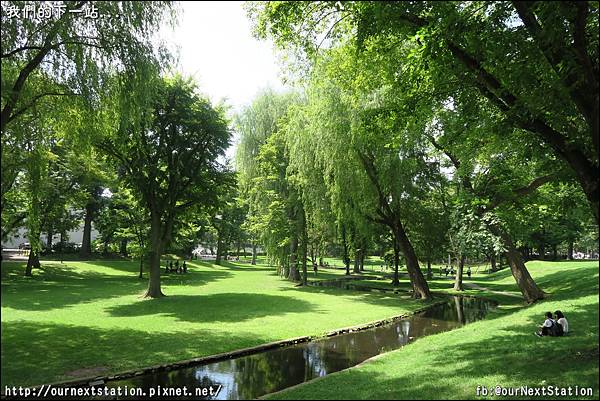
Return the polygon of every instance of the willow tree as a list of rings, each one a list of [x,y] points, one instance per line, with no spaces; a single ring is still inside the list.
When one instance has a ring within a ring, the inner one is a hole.
[[[274,37],[279,45],[300,49],[311,58],[324,44],[329,45],[349,36],[355,38],[359,52],[370,38],[389,40],[396,38],[415,43],[419,48],[412,56],[422,60],[423,70],[437,66],[438,74],[429,78],[445,83],[446,90],[470,85],[491,102],[508,123],[529,133],[532,138],[550,148],[552,152],[545,153],[550,161],[554,156],[565,161],[576,177],[598,222],[600,196],[598,159],[599,129],[598,42],[598,2],[563,2],[559,8],[551,2],[493,2],[489,1],[463,2],[294,2],[254,3],[250,10],[257,24],[256,30],[259,35]],[[509,139],[504,132],[499,132],[500,139]],[[396,62],[399,70],[402,62],[399,58]]]
[[[230,131],[222,109],[213,107],[207,99],[199,95],[192,80],[178,76],[147,83],[154,88],[150,101],[150,108],[142,109],[143,117],[137,125],[128,124],[108,134],[97,142],[97,146],[113,159],[119,166],[127,183],[138,195],[145,205],[150,215],[149,254],[150,258],[149,285],[145,296],[154,298],[162,296],[160,281],[160,257],[172,238],[173,226],[178,218],[192,206],[203,205],[213,202],[220,187],[231,183],[231,175],[220,162],[229,144]]]
[[[98,103],[110,75],[118,71],[132,81],[139,79],[142,83],[150,72],[159,70],[168,59],[167,53],[158,49],[150,34],[168,15],[172,9],[170,2],[99,2],[77,1],[54,5],[42,1],[28,2],[27,6],[37,10],[35,19],[24,15],[16,16],[5,10],[12,8],[22,11],[24,2],[13,1],[3,3],[1,31],[1,90],[2,105],[0,125],[2,136],[2,206],[11,196],[5,189],[12,189],[18,176],[27,180],[27,222],[33,258],[40,251],[39,230],[43,213],[41,208],[43,176],[52,158],[51,144],[66,137],[73,138],[72,144],[82,153],[89,151],[89,137],[97,133],[94,115],[101,108]],[[132,99],[137,92],[133,91],[128,94]]]

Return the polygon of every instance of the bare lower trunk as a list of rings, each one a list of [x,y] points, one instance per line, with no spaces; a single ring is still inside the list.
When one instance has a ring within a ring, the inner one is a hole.
[[[495,272],[497,269],[496,260],[496,256],[494,253],[490,258],[491,268],[491,272]]]
[[[413,247],[408,238],[400,221],[397,221],[395,229],[395,236],[402,251],[406,259],[407,269],[413,289],[413,296],[416,298],[427,299],[432,298],[428,284],[423,275],[419,266],[418,259]]]
[[[568,245],[567,258],[569,260],[573,260],[573,256],[574,250],[573,241],[569,241]]]
[[[93,206],[91,202],[86,205],[85,209],[84,228],[83,233],[82,244],[80,252],[80,256],[83,258],[89,258],[91,255],[91,226],[93,215]]]
[[[464,290],[462,281],[463,275],[463,271],[465,259],[465,258],[464,254],[459,258],[458,263],[457,272],[456,274],[454,288],[455,291],[462,291]]]
[[[298,269],[297,256],[298,240],[295,235],[291,237],[290,248],[290,259],[289,272],[287,278],[291,281],[300,281],[300,275]]]
[[[400,254],[398,241],[394,241],[394,274],[392,284],[395,288],[396,287],[400,285],[399,278],[399,252]]]
[[[222,237],[221,233],[218,233],[217,251],[216,256],[215,264],[217,265],[221,265],[222,256],[223,252],[223,244]]]
[[[256,243],[253,243],[252,246],[252,259],[251,263],[252,265],[256,265],[257,252],[257,248]]]
[[[431,261],[429,258],[427,261],[427,280],[432,280],[433,278],[433,272],[431,266]]]
[[[48,229],[47,238],[47,242],[46,246],[48,250],[49,251],[51,252],[52,251],[53,241],[53,234],[54,236],[53,229],[51,228]]]
[[[360,250],[356,250],[355,252],[355,256],[354,263],[353,272],[356,274],[360,274]]]
[[[145,297],[154,298],[164,297],[164,295],[161,290],[160,271],[160,259],[162,254],[163,246],[161,238],[161,226],[160,217],[153,215],[151,218],[151,229],[149,249],[150,264],[149,267],[149,285]]]
[[[139,272],[139,276],[138,276],[141,280],[143,277],[143,255],[141,255],[140,258]]]
[[[39,256],[37,251],[31,250],[26,267],[25,274],[27,276],[31,277],[32,275],[32,269],[35,268],[39,269],[41,267],[39,259]]]
[[[350,261],[348,245],[347,241],[346,234],[345,226],[342,225],[342,234],[343,248],[344,252],[343,257],[346,270],[346,275],[350,275]]]
[[[544,292],[538,287],[526,268],[521,255],[516,248],[509,235],[502,228],[495,226],[490,226],[490,231],[501,238],[506,248],[506,256],[514,278],[526,302],[532,303],[544,298]]]

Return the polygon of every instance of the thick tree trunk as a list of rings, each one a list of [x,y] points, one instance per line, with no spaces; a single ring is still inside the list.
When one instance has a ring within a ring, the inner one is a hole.
[[[411,243],[406,234],[401,222],[397,220],[395,227],[394,234],[403,253],[406,259],[407,269],[411,282],[414,291],[413,296],[416,298],[428,299],[432,297],[428,284],[423,275],[420,268],[417,256]]]
[[[252,265],[256,265],[257,252],[257,248],[256,243],[253,242],[252,245],[252,259],[251,263]]]
[[[458,263],[457,272],[455,278],[454,290],[457,291],[464,291],[463,284],[463,273],[465,260],[465,256],[463,255],[458,259]]]
[[[163,227],[159,216],[153,213],[151,217],[151,227],[149,253],[150,258],[149,273],[149,285],[145,297],[154,298],[164,297],[164,295],[161,290],[160,271],[160,260],[162,253],[164,244],[162,243],[161,236]]]
[[[497,255],[493,254],[492,255],[490,258],[491,268],[491,272],[493,272],[497,271],[496,256]]]
[[[521,255],[516,248],[509,235],[502,229],[496,226],[489,226],[491,232],[501,238],[506,248],[506,256],[514,278],[526,302],[531,303],[544,298],[544,293],[537,285],[526,268]]]
[[[574,248],[573,241],[569,241],[568,245],[567,258],[569,260],[573,260],[573,255],[574,251],[573,246]]]
[[[83,258],[89,258],[91,255],[91,223],[92,223],[94,207],[92,202],[87,202],[85,209],[84,228],[83,233],[82,244],[80,252],[80,256]]]

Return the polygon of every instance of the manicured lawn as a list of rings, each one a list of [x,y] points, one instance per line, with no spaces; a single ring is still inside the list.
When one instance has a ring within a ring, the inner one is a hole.
[[[140,297],[147,285],[147,279],[137,279],[138,263],[124,261],[96,261],[92,262],[42,262],[43,271],[35,270],[33,278],[23,277],[23,263],[2,262],[1,301],[2,308],[1,337],[1,386],[34,385],[85,376],[101,375],[190,358],[214,354],[303,335],[321,335],[333,329],[355,325],[402,314],[423,306],[422,302],[384,295],[324,288],[299,288],[277,276],[272,269],[263,265],[254,267],[246,263],[228,263],[220,268],[205,262],[191,262],[188,275],[169,275],[164,277],[163,288],[166,298],[151,301]]]
[[[593,387],[593,396],[586,399],[598,399],[599,390],[598,375],[598,262],[530,262],[527,266],[538,283],[549,295],[547,299],[525,308],[520,300],[482,291],[470,290],[465,292],[496,298],[506,303],[485,320],[468,325],[460,329],[420,339],[399,350],[384,354],[361,365],[276,394],[272,398],[297,399],[467,399],[477,398],[477,386],[494,387],[498,385],[509,387],[532,386]],[[543,320],[544,312],[558,309],[565,313],[572,331],[567,338],[539,338],[532,333]],[[498,291],[517,291],[513,278],[507,269],[497,273],[474,279],[479,285]],[[536,397],[542,399],[556,397]]]

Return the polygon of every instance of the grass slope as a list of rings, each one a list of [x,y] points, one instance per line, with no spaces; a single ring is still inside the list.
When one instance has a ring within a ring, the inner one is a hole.
[[[508,387],[531,386],[592,387],[594,400],[598,398],[598,262],[530,262],[527,266],[536,281],[548,294],[548,299],[525,308],[519,300],[483,291],[470,290],[465,292],[499,299],[506,304],[486,319],[456,330],[420,339],[403,348],[377,357],[361,365],[273,395],[272,398],[293,399],[477,399],[476,386],[494,387],[498,385]],[[538,338],[532,333],[543,320],[544,311],[562,310],[568,318],[572,332],[567,338]],[[517,291],[514,281],[509,271],[505,270],[497,273],[473,279],[480,285],[495,291]]]

